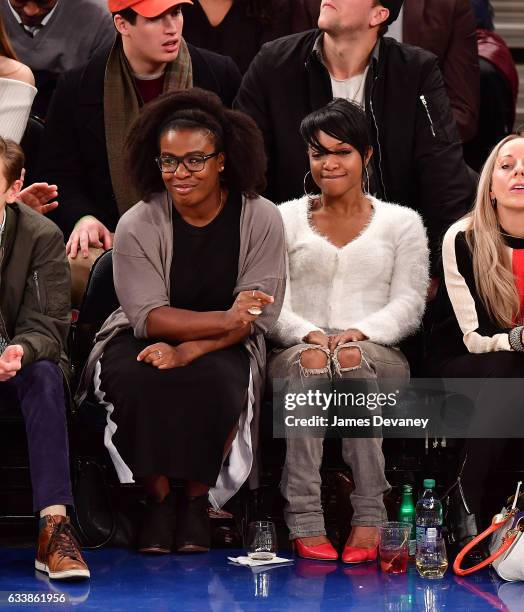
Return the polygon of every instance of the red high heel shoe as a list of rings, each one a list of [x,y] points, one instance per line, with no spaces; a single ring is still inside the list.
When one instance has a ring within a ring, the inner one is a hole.
[[[329,561],[336,561],[338,558],[338,554],[330,542],[313,546],[306,546],[299,538],[292,541],[293,548],[296,554],[300,557],[306,559]]]
[[[365,548],[353,547],[346,545],[344,548],[342,555],[342,562],[349,564],[355,564],[374,561],[377,559],[378,549],[378,543],[375,547],[371,548]]]

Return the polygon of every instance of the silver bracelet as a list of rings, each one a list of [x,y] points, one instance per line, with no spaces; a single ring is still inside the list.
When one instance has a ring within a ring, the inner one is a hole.
[[[508,336],[510,345],[513,350],[520,352],[524,352],[524,344],[522,341],[522,333],[524,326],[519,326],[514,328],[509,332]]]

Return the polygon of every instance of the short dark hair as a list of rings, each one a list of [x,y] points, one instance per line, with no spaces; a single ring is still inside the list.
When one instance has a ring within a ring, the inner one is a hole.
[[[223,152],[226,157],[225,169],[222,175],[225,183],[229,188],[253,197],[263,191],[266,185],[265,174],[267,164],[262,134],[253,120],[244,113],[225,108],[217,94],[198,88],[166,93],[144,106],[139,116],[131,126],[126,139],[126,165],[131,178],[142,199],[147,201],[155,193],[163,191],[165,187],[155,160],[159,153],[159,142],[162,135],[171,129],[180,127],[198,130],[208,130],[214,137],[217,151]]]
[[[321,131],[342,142],[349,144],[357,150],[361,156],[363,161],[371,147],[371,142],[369,134],[366,115],[360,106],[341,98],[336,98],[325,106],[307,115],[302,121],[300,127],[300,133],[306,144],[313,149],[323,153],[327,152],[318,139],[318,133]]]
[[[112,13],[113,18],[118,14],[132,25],[135,25],[136,23],[137,18],[138,14],[131,8],[128,8]]]
[[[12,140],[0,137],[0,159],[2,160],[4,168],[3,171],[8,187],[10,187],[15,181],[20,179],[23,168],[24,168],[25,158],[24,154],[20,146]]]

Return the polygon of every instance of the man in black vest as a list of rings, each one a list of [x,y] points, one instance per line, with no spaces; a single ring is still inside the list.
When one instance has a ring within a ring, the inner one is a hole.
[[[60,205],[52,217],[66,236],[68,253],[72,269],[73,305],[79,304],[92,263],[102,251],[112,247],[112,236],[120,216],[138,201],[127,179],[123,162],[125,135],[143,104],[166,91],[197,86],[216,92],[226,105],[231,105],[241,79],[240,73],[231,59],[186,44],[182,37],[183,19],[181,7],[192,0],[108,0],[108,8],[112,13],[117,35],[114,46],[99,51],[85,67],[66,73],[59,83],[50,109],[43,139],[39,173],[45,180],[57,184],[60,194]]]
[[[0,13],[9,39],[20,61],[30,67],[34,75],[38,92],[32,107],[32,112],[40,117],[45,117],[59,77],[63,72],[82,66],[90,60],[98,49],[111,43],[114,38],[114,30],[111,17],[106,8],[104,0],[19,0],[1,0],[0,5]]]

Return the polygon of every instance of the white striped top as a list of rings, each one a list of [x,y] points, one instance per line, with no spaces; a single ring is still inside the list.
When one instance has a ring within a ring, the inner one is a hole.
[[[12,139],[19,144],[25,131],[31,108],[34,99],[37,93],[36,87],[18,80],[0,77],[0,136],[7,139]]]
[[[472,254],[465,237],[470,224],[469,218],[463,218],[452,225],[447,231],[443,241],[442,256],[446,288],[458,324],[463,335],[463,342],[469,352],[474,354],[501,351],[512,351],[509,341],[509,329],[501,329],[499,325],[494,322],[485,307],[478,293],[474,276]],[[524,240],[517,238],[512,240],[505,238],[515,273],[515,251],[524,248]]]

